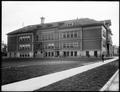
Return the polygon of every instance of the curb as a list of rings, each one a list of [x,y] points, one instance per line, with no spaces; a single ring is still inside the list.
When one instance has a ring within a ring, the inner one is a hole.
[[[114,74],[108,81],[100,90],[101,91],[105,91],[110,85],[116,76],[119,72],[119,68]]]

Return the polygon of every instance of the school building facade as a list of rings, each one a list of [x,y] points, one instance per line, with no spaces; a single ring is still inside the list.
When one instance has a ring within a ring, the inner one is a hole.
[[[102,55],[103,54],[107,56],[112,56],[112,33],[110,28],[111,22],[110,20],[98,21],[92,19],[86,18],[80,19],[76,19],[64,21],[49,23],[44,23],[44,18],[41,19],[41,24],[27,26],[11,32],[7,34],[8,38],[8,57],[15,58],[13,57],[22,58],[45,58],[50,57],[48,58],[67,57],[65,58],[74,57],[72,58],[80,57],[84,57],[88,56],[93,57],[98,57]]]

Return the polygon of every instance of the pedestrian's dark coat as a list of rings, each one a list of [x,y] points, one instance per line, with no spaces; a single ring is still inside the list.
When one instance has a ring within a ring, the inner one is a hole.
[[[104,55],[102,53],[102,60],[104,63]]]

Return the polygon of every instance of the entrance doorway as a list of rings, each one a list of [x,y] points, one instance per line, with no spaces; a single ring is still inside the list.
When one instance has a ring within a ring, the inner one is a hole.
[[[59,57],[59,51],[56,51],[56,57]]]
[[[89,51],[86,51],[86,56],[89,57],[90,55],[89,56]]]
[[[69,51],[67,51],[67,56],[69,56]]]
[[[63,52],[63,53],[64,58],[65,57],[67,56],[66,51]]]
[[[94,51],[94,56],[97,57],[98,55],[97,51]]]
[[[73,51],[71,51],[71,56],[73,56]]]

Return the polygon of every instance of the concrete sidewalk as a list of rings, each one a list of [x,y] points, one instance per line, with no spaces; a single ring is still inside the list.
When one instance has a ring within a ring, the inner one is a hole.
[[[115,59],[106,60],[105,62],[96,62],[96,63],[83,66],[75,68],[74,68],[67,70],[59,72],[46,75],[45,75],[38,77],[33,78],[21,81],[13,83],[12,83],[5,85],[2,86],[2,91],[33,91],[49,85],[51,84],[59,81],[73,76],[77,74],[80,74],[81,73],[89,70],[103,65],[118,59],[118,57],[113,58]]]
[[[110,91],[119,91],[119,74],[117,74],[117,75],[107,90]]]
[[[119,91],[119,69],[109,80],[103,87],[100,91]]]

